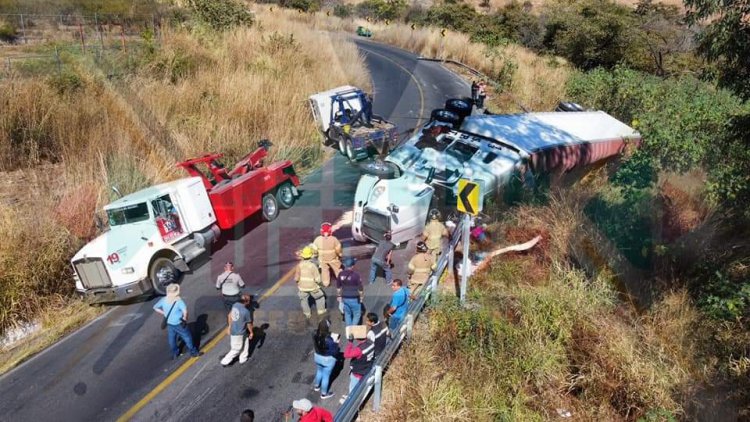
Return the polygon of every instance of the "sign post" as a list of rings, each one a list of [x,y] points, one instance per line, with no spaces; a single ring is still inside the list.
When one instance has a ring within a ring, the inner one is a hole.
[[[470,260],[469,261],[470,238],[472,215],[476,215],[481,211],[483,204],[480,183],[464,179],[460,179],[458,183],[458,193],[457,210],[464,213],[463,230],[463,255],[461,271],[460,302],[465,303],[468,280]]]

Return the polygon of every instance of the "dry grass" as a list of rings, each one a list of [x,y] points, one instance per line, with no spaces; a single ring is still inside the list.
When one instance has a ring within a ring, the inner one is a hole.
[[[75,251],[95,234],[92,214],[111,199],[109,187],[115,185],[125,194],[148,185],[182,176],[174,167],[176,161],[206,152],[226,152],[228,165],[254,149],[259,138],[269,138],[274,142],[273,157],[294,159],[302,172],[319,164],[321,149],[306,100],[309,94],[341,84],[352,84],[369,88],[369,76],[353,44],[310,30],[306,24],[278,15],[258,13],[258,25],[220,35],[207,32],[201,28],[164,31],[164,48],[136,60],[136,73],[121,82],[111,81],[85,57],[68,57],[63,76],[13,76],[0,80],[0,168],[7,180],[0,185],[0,236],[5,240],[0,247],[0,333],[24,321],[42,321],[45,325],[41,339],[19,349],[22,356],[46,346],[72,327],[101,311],[70,300],[74,289],[68,261]],[[19,359],[8,359],[7,368]],[[55,319],[54,314],[71,315]]]
[[[348,84],[370,88],[369,76],[356,50],[345,40],[309,30],[307,24],[279,18],[285,14],[260,11],[258,15],[260,26],[234,31],[211,43],[201,43],[185,32],[165,34],[166,42],[155,63],[184,61],[185,74],[172,82],[162,74],[140,76],[133,84],[139,96],[162,124],[166,126],[182,151],[189,155],[215,151],[227,153],[230,162],[248,153],[259,139],[269,138],[278,146],[271,152],[276,156],[310,163],[312,158],[320,156],[319,136],[313,127],[307,97],[311,94],[337,85]]]
[[[480,44],[471,43],[467,35],[450,31],[446,37],[442,37],[438,29],[430,28],[411,30],[408,26],[399,24],[386,26],[373,25],[374,39],[412,51],[422,56],[455,60],[477,69],[491,78],[505,83],[501,93],[511,97],[499,102],[503,111],[518,110],[515,102],[519,102],[531,110],[551,110],[557,102],[563,99],[565,84],[571,70],[562,59],[551,57],[542,57],[520,46],[510,45],[493,49]]]
[[[692,385],[704,379],[693,327],[699,322],[699,315],[686,292],[676,291],[665,295],[643,314],[617,299],[618,293],[610,276],[605,272],[593,277],[566,264],[570,249],[584,222],[578,192],[573,195],[556,195],[549,205],[538,207],[525,206],[515,209],[504,225],[517,231],[550,233],[545,252],[502,256],[471,280],[473,301],[478,305],[465,310],[447,298],[417,325],[416,340],[402,351],[389,370],[385,380],[384,411],[379,415],[367,414],[362,420],[438,420],[465,421],[514,420],[546,420],[559,418],[557,409],[570,410],[576,420],[636,420],[647,415],[666,414],[679,418],[684,416],[684,401]],[[531,280],[531,274],[546,274],[542,280]],[[506,232],[495,227],[494,233]]]
[[[357,26],[365,26],[373,31],[373,40],[396,46],[407,50],[424,57],[448,59],[459,61],[487,75],[493,79],[500,80],[503,85],[497,96],[490,90],[488,98],[493,105],[499,106],[499,111],[518,112],[518,102],[532,110],[541,111],[551,110],[564,97],[565,84],[571,71],[570,66],[561,58],[540,56],[521,46],[513,45],[496,48],[489,48],[481,44],[471,43],[467,35],[448,31],[446,37],[441,37],[439,28],[418,28],[412,31],[409,25],[398,23],[389,24],[369,22],[362,19],[341,19],[334,17],[328,17],[320,13],[315,15],[303,14],[275,7],[273,13],[286,16],[296,21],[305,23],[316,29],[347,32],[353,34]],[[261,13],[268,13],[268,7],[256,5],[254,9]]]

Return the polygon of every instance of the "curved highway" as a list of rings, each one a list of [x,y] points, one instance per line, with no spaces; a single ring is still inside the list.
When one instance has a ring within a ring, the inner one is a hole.
[[[284,211],[270,224],[252,222],[215,246],[214,252],[182,279],[182,292],[190,313],[190,326],[206,354],[196,360],[183,357],[175,361],[170,360],[165,331],[160,330],[160,319],[152,310],[154,298],[117,307],[0,378],[0,421],[24,421],[53,419],[61,421],[160,420],[236,420],[243,408],[253,408],[259,421],[282,420],[293,399],[305,397],[333,411],[339,406],[338,399],[348,388],[348,377],[345,368],[331,380],[336,397],[324,401],[310,388],[315,372],[310,335],[316,324],[307,322],[301,312],[291,272],[296,262],[294,252],[314,238],[322,221],[335,222],[350,210],[359,172],[338,155],[304,180],[301,197],[292,209]],[[374,112],[396,122],[403,133],[424,123],[431,110],[442,106],[444,99],[468,95],[469,86],[437,63],[420,61],[411,53],[365,40],[356,40],[373,78]],[[224,368],[217,362],[228,350],[228,339],[219,333],[226,322],[222,301],[213,285],[224,264],[230,259],[260,303],[255,315],[256,334],[250,361]],[[345,253],[359,258],[356,268],[366,279],[372,246],[355,244],[347,225],[336,233],[345,245]],[[392,291],[380,280],[366,289],[366,308],[380,314]],[[328,288],[328,308],[336,331],[343,331],[332,288]],[[396,256],[396,277],[404,277],[405,262],[414,252],[414,245],[410,245]]]

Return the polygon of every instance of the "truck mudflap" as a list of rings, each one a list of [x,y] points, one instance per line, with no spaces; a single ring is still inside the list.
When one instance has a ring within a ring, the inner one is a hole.
[[[145,294],[151,292],[153,288],[149,279],[145,278],[138,281],[126,285],[91,289],[82,291],[78,289],[77,293],[89,303],[96,303],[117,302],[137,297]]]

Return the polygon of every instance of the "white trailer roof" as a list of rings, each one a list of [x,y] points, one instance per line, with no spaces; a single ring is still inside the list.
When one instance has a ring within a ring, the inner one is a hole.
[[[461,127],[463,131],[510,143],[529,153],[565,144],[593,143],[625,138],[640,139],[640,133],[601,110],[594,112],[550,112],[503,115],[480,115],[468,116],[464,121]]]

